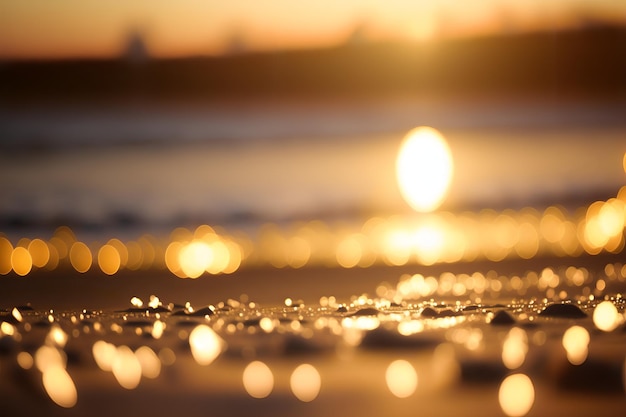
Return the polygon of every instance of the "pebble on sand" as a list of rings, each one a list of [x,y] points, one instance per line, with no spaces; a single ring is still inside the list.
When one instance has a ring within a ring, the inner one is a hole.
[[[490,324],[495,325],[511,325],[516,323],[516,321],[508,312],[504,310],[501,310],[496,313],[490,322]]]
[[[582,318],[586,318],[587,316],[580,308],[572,304],[561,303],[563,304],[552,304],[548,306],[542,311],[539,314],[540,316],[545,317],[564,318],[577,319]]]
[[[351,314],[350,316],[375,316],[379,314],[381,312],[377,309],[372,307],[368,307],[359,310]]]
[[[432,317],[436,317],[438,314],[436,310],[430,307],[426,307],[421,311],[420,315],[423,317],[427,317],[431,318]]]

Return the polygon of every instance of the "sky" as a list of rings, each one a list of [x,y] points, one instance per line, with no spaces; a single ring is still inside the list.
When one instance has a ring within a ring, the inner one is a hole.
[[[579,25],[585,21],[599,19],[626,23],[626,2],[611,0],[476,0],[469,2],[450,0],[392,0],[384,1],[362,0],[319,0],[308,2],[288,0],[233,0],[228,2],[217,0],[133,0],[111,0],[105,1],[83,0],[0,0],[0,59],[46,59],[120,56],[132,35],[139,33],[152,57],[169,57],[215,55],[243,48],[250,50],[271,50],[321,47],[340,44],[354,37],[376,40],[397,39],[423,41],[452,36],[474,36],[483,34],[544,29],[551,30]]]

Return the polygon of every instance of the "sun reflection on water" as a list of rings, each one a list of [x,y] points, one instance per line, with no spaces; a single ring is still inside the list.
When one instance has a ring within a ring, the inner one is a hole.
[[[438,131],[429,127],[418,127],[407,134],[401,146],[396,163],[396,172],[399,186],[403,197],[414,210],[421,212],[433,211],[440,206],[444,199],[448,188],[452,179],[453,169],[452,155],[446,141]]]
[[[445,212],[402,216],[394,215],[387,218],[373,217],[347,224],[318,221],[282,226],[271,224],[260,225],[255,235],[238,232],[235,236],[201,224],[193,231],[182,228],[175,229],[168,240],[145,235],[125,243],[115,237],[102,245],[80,241],[68,227],[59,227],[49,240],[20,238],[15,244],[0,235],[0,274],[28,275],[40,269],[52,270],[69,266],[81,273],[89,271],[94,261],[102,273],[112,275],[127,270],[166,269],[179,278],[198,278],[204,275],[231,274],[243,267],[268,266],[279,268],[299,268],[317,265],[346,268],[367,267],[375,264],[397,266],[468,262],[483,259],[496,262],[508,259],[533,259],[542,255],[575,257],[583,254],[620,253],[625,248],[624,230],[626,226],[626,185],[613,198],[593,203],[572,213],[560,206],[551,206],[541,212],[533,208],[524,208],[518,211],[508,209],[501,212],[487,209],[475,213],[465,212],[456,214]]]

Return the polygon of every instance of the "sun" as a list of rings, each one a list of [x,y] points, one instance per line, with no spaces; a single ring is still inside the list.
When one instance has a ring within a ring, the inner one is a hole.
[[[437,209],[444,201],[453,176],[453,161],[450,149],[444,137],[435,129],[423,126],[411,130],[404,138],[397,157],[396,166],[397,179],[401,194],[407,203],[415,210],[421,212],[430,212]]]

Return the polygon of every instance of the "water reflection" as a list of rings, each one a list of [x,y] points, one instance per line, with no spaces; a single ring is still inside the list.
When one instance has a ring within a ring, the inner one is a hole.
[[[431,127],[419,127],[409,132],[403,142],[396,163],[396,171],[398,182],[402,195],[412,208],[421,212],[427,212],[435,210],[443,201],[452,178],[453,170],[453,165],[451,153],[446,141],[440,133]]]
[[[533,384],[529,377],[524,374],[513,374],[504,379],[500,386],[498,396],[500,405],[503,411],[507,416],[514,417],[520,417],[526,415],[533,406],[535,398],[535,392]]]
[[[336,266],[345,268],[366,267],[376,264],[398,266],[410,264],[426,265],[485,259],[496,262],[508,259],[533,259],[540,255],[579,256],[585,253],[595,255],[602,252],[619,253],[624,249],[624,229],[626,225],[626,185],[614,197],[593,203],[583,209],[571,212],[560,206],[550,206],[542,212],[529,206],[518,211],[507,209],[500,212],[491,209],[460,213],[439,212],[422,215],[374,217],[345,224],[317,221],[280,226],[273,224],[260,224],[254,234],[239,232],[233,235],[216,231],[208,225],[201,225],[192,231],[181,227],[173,230],[168,240],[146,235],[125,243],[114,237],[103,245],[79,241],[69,227],[58,228],[50,240],[20,238],[14,246],[7,238],[0,236],[0,275],[14,273],[22,277],[40,269],[54,270],[69,265],[78,272],[88,272],[95,261],[100,270],[109,275],[142,269],[166,269],[179,278],[197,278],[204,275],[229,274],[248,266],[262,266],[299,268],[313,265]],[[462,287],[457,287],[458,295],[462,295]]]

